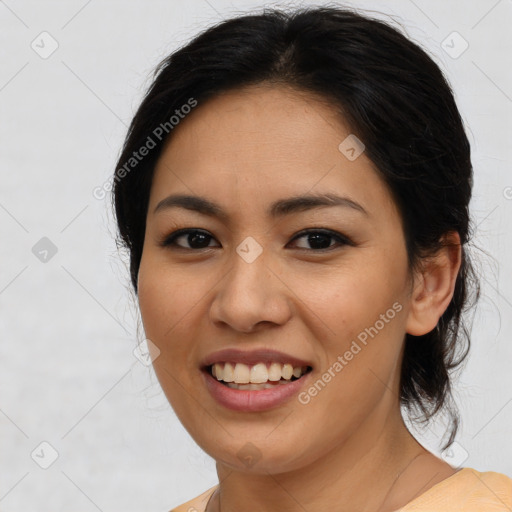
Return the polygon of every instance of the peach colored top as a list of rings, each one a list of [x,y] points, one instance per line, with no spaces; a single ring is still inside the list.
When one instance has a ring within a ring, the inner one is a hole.
[[[512,479],[504,474],[495,472],[479,472],[472,468],[463,468],[451,476],[433,486],[425,492],[411,501],[403,507],[395,512],[507,512],[512,511]],[[195,498],[171,510],[170,512],[204,512],[209,499],[218,486],[214,486]]]

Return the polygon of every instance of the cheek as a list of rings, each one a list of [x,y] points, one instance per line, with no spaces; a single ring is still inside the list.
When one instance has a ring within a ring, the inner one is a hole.
[[[172,272],[149,258],[143,259],[139,270],[138,293],[138,299],[145,335],[149,339],[160,349],[160,356],[154,361],[155,371],[159,368],[169,370],[175,375],[184,372],[189,365],[186,360],[190,357],[190,352],[187,348],[188,344],[182,342],[186,328],[187,316],[193,308],[195,298],[192,294],[193,286],[179,280],[179,274]]]
[[[139,273],[138,298],[145,335],[149,339],[158,347],[160,353],[153,361],[153,367],[162,389],[174,411],[185,423],[192,413],[189,405],[195,401],[190,395],[197,387],[192,380],[200,378],[199,373],[193,362],[193,353],[189,342],[191,335],[188,315],[195,304],[194,296],[186,293],[194,287],[177,279],[177,272],[169,272],[148,259],[141,261]]]
[[[380,261],[380,265],[376,262],[370,265],[361,258],[359,262],[355,262],[340,269],[330,269],[323,275],[318,274],[310,277],[300,286],[298,282],[294,283],[294,291],[301,295],[311,312],[315,314],[325,327],[328,334],[327,339],[331,339],[334,344],[341,339],[347,340],[355,337],[362,331],[376,322],[381,314],[385,314],[397,300],[401,302],[403,294],[403,285],[398,268],[388,268],[385,262]]]
[[[331,369],[331,374],[324,374],[329,383],[329,391],[324,394],[325,402],[331,406],[354,407],[354,398],[358,397],[357,408],[364,410],[376,400],[397,374],[405,327],[406,313],[405,292],[406,288],[405,273],[399,262],[383,258],[370,264],[370,259],[361,259],[335,275],[330,274],[329,278],[312,280],[316,284],[309,295],[308,306],[327,328],[321,342],[325,351],[322,358],[322,373]],[[330,377],[333,372],[337,377]],[[337,360],[340,355],[343,361]]]
[[[183,273],[177,269],[164,265],[155,257],[148,255],[142,258],[139,271],[138,292],[138,300],[146,333],[162,340],[166,335],[172,335],[175,326],[179,325],[179,321],[191,310],[197,298],[197,288],[192,281],[183,278]]]

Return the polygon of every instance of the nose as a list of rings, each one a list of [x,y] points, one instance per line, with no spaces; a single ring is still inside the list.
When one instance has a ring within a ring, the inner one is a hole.
[[[210,316],[213,323],[219,325],[227,325],[238,332],[251,333],[263,328],[268,324],[283,325],[288,321],[292,313],[290,288],[281,280],[276,271],[268,266],[268,262],[264,250],[261,255],[250,263],[246,261],[235,252],[232,261],[231,269],[224,276],[218,285],[210,311]]]

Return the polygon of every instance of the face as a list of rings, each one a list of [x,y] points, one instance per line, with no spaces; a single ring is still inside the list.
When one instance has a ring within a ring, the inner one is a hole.
[[[196,107],[175,129],[156,166],[151,190],[138,283],[139,304],[146,336],[160,351],[153,364],[162,387],[177,416],[197,443],[218,462],[245,471],[278,473],[306,466],[340,445],[364,425],[376,424],[391,410],[398,410],[399,369],[409,307],[410,284],[401,218],[388,189],[370,161],[349,136],[351,130],[339,119],[331,105],[304,93],[276,87],[253,87],[226,93]],[[267,389],[233,389],[210,375],[208,364],[217,361],[220,378],[266,380],[279,371],[282,380],[267,382]],[[195,196],[214,204],[215,208],[198,208],[198,202],[163,201],[175,195]],[[293,382],[287,373],[289,363],[308,371]],[[344,198],[336,204],[316,204],[325,196]],[[297,196],[314,196],[315,200],[297,202]],[[235,349],[241,353],[215,354],[225,349]]]

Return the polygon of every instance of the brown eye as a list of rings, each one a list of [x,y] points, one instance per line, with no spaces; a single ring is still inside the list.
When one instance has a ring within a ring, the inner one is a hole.
[[[188,250],[209,248],[209,242],[214,238],[206,232],[194,229],[181,229],[166,237],[160,244],[162,247],[174,247]],[[182,238],[190,245],[188,247],[177,244],[176,241]]]
[[[306,238],[306,243],[310,244],[312,249],[301,247],[298,248],[308,250],[321,251],[330,250],[336,247],[336,244],[330,245],[333,240],[337,243],[338,246],[349,245],[355,245],[347,237],[333,231],[327,230],[310,229],[301,232],[291,240],[294,241],[302,238]]]
[[[304,247],[297,247],[301,250],[305,250],[311,252],[319,252],[331,250],[341,246],[349,245],[353,246],[354,244],[349,238],[334,231],[322,229],[310,229],[299,232],[291,241],[292,242],[301,239],[305,239],[310,248]],[[191,251],[211,248],[210,242],[214,240],[213,236],[204,231],[196,229],[180,229],[165,237],[159,244],[160,246],[175,249],[191,250]],[[188,247],[181,244],[175,243],[180,239],[184,239]]]

